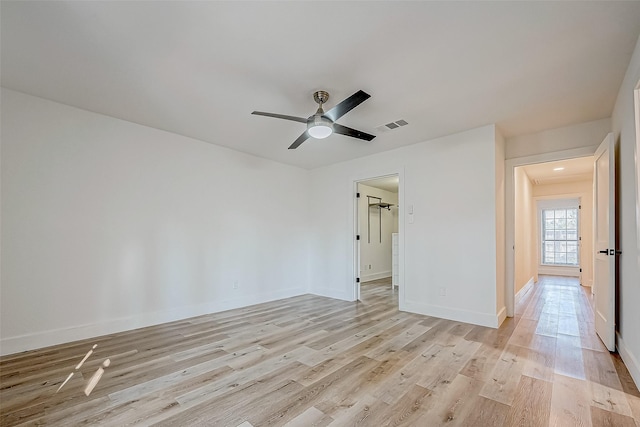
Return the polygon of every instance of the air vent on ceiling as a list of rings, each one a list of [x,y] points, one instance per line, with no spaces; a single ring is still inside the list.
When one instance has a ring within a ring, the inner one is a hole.
[[[396,129],[400,127],[408,125],[408,121],[402,119],[394,122],[392,122],[376,127],[377,131],[385,132]]]

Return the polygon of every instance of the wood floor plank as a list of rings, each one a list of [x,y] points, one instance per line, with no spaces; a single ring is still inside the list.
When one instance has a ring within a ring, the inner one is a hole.
[[[541,335],[549,336],[555,338],[558,332],[559,318],[559,314],[555,313],[542,312],[539,320],[538,320],[535,332],[536,334]]]
[[[619,354],[615,353],[610,355],[615,368],[623,390],[626,394],[634,396],[640,398],[640,392],[636,386],[634,382],[633,378],[622,360]]]
[[[282,401],[277,405],[264,413],[252,415],[248,420],[255,425],[278,425],[284,422],[288,422],[303,412],[307,407],[312,406],[319,402],[327,390],[342,383],[354,380],[361,375],[373,369],[378,362],[363,356],[356,359],[352,362],[340,368],[316,382],[306,387],[290,399],[286,399]]]
[[[552,395],[549,427],[592,427],[591,415],[590,411],[591,397],[588,382],[557,374],[554,377]]]
[[[386,406],[376,406],[367,414],[367,418],[362,420],[361,425],[386,427],[387,426],[410,426],[419,424],[420,415],[430,409],[432,392],[429,390],[414,384],[402,395],[397,400],[395,404]]]
[[[558,334],[556,338],[556,354],[554,371],[558,374],[579,379],[586,379],[586,377],[582,352],[580,337],[562,334]]]
[[[479,394],[480,390],[483,386],[483,382],[461,375],[457,375],[450,383],[433,392],[430,403],[431,409],[421,415],[420,420],[421,424],[435,427],[442,426],[460,425],[471,417],[478,409],[479,403],[483,403],[483,398]],[[474,421],[470,425],[479,425]]]
[[[367,419],[372,407],[376,406],[380,406],[384,407],[388,406],[386,403],[382,402],[368,394],[364,393],[356,399],[350,398],[344,399],[337,403],[330,398],[314,406],[324,413],[332,417],[333,421],[330,425],[362,425],[363,420]]]
[[[314,407],[310,407],[305,411],[301,414],[285,424],[284,427],[323,427],[331,424],[334,420],[330,417],[321,411]]]
[[[529,426],[534,427],[548,426],[550,417],[552,390],[552,384],[546,381],[540,380],[523,375],[520,380],[515,398],[505,422],[505,425],[512,426]]]
[[[608,411],[601,409],[597,407],[591,407],[591,416],[594,426],[603,427],[636,427],[636,423],[635,423],[633,418],[613,412]]]
[[[416,381],[416,384],[433,391],[437,391],[440,387],[445,387],[455,379],[460,371],[467,363],[479,348],[482,344],[471,341],[466,341],[461,336],[459,342],[453,347],[444,347],[438,353],[431,356],[429,362],[429,366],[425,365],[425,370]]]
[[[478,396],[469,412],[468,416],[461,421],[458,425],[466,427],[487,426],[506,426],[505,421],[510,409],[508,405],[480,396]]]
[[[501,349],[490,346],[482,345],[476,352],[463,368],[460,373],[466,376],[483,382],[484,383],[488,382],[491,374],[492,374],[496,364],[502,353]]]
[[[556,338],[548,336],[535,334],[531,341],[529,350],[523,371],[523,375],[551,382],[554,380],[554,374],[556,351]]]
[[[172,426],[184,423],[188,424],[235,425],[249,417],[244,413],[244,409],[251,406],[256,407],[261,406],[264,410],[268,410],[264,402],[258,403],[265,395],[279,396],[281,398],[289,397],[302,391],[305,388],[287,377],[291,374],[308,368],[299,362],[292,362],[280,368],[254,380],[248,381],[242,384],[228,386],[224,392],[217,395],[211,394],[201,395],[201,399],[191,399],[184,404],[177,400],[184,409],[166,418],[161,422],[157,423],[158,426]],[[215,404],[211,403],[215,400]]]
[[[530,348],[530,343],[533,338],[537,328],[538,320],[534,319],[529,319],[523,318],[518,324],[513,333],[508,343],[512,345],[517,345],[523,347]]]
[[[589,382],[591,393],[591,406],[593,406],[608,411],[627,416],[633,416],[629,402],[625,393],[619,390],[608,387],[592,381]]]
[[[611,355],[607,352],[601,352],[588,349],[583,349],[582,352],[585,369],[585,375],[589,380],[617,390],[623,390],[622,385],[612,359]]]
[[[520,379],[526,363],[529,349],[523,347],[508,345],[502,353],[495,366],[489,379],[482,388],[480,395],[487,398],[503,403],[507,405],[511,405],[516,396]]]
[[[634,394],[626,394],[627,399],[632,413],[632,415],[638,425],[638,427],[640,427],[640,397],[639,397]]]

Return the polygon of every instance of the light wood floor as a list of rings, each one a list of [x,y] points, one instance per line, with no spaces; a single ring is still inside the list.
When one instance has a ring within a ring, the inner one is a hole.
[[[518,304],[517,315],[497,330],[397,311],[397,295],[384,280],[362,285],[363,303],[351,303],[314,296],[304,296],[0,358],[0,425],[82,425],[243,426],[380,426],[393,425],[424,426],[640,426],[640,395],[621,360],[607,352],[593,331],[593,315],[587,292],[572,280],[546,277]],[[112,362],[88,398],[82,390],[106,357]],[[95,352],[59,392],[55,391],[95,343]]]

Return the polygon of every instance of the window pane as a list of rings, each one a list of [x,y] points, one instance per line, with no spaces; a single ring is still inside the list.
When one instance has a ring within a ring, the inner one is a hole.
[[[578,253],[579,249],[578,242],[578,213],[578,209],[571,208],[569,209],[546,209],[542,210],[542,228],[541,232],[542,236],[542,262],[546,264],[569,265],[578,265]]]
[[[558,229],[562,229],[566,228],[566,219],[562,218],[563,219],[557,219],[556,217],[555,222],[555,228]]]

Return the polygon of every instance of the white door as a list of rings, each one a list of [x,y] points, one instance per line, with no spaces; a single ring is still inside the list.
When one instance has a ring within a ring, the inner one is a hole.
[[[614,141],[613,134],[609,133],[596,152],[594,168],[594,240],[595,244],[594,279],[593,289],[595,302],[595,324],[596,332],[610,352],[615,350],[615,227],[615,196]]]

